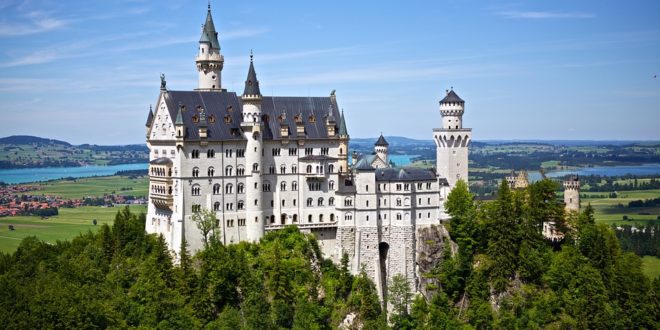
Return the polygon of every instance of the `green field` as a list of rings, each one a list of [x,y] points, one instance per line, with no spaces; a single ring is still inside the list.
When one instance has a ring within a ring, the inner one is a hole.
[[[33,191],[29,194],[40,195],[55,195],[67,199],[77,199],[89,196],[96,197],[114,193],[120,195],[146,196],[148,193],[148,177],[145,176],[134,179],[122,176],[110,176],[106,177],[82,178],[74,180],[61,180],[37,184],[42,190]]]
[[[658,258],[654,256],[645,256],[642,258],[643,264],[643,271],[650,279],[654,279],[659,276],[660,276],[660,258]]]
[[[40,239],[49,242],[54,242],[58,240],[69,240],[81,233],[89,230],[96,231],[104,223],[112,224],[116,213],[122,207],[81,207],[79,208],[59,208],[59,215],[45,219],[35,216],[26,216],[4,217],[0,218],[0,251],[5,252],[13,252],[18,246],[23,238],[29,236],[35,236]],[[146,212],[146,205],[136,205],[130,207],[132,212],[137,213],[141,213]],[[11,231],[7,228],[10,224],[14,225],[15,230]],[[94,226],[91,221],[97,218],[98,225]]]
[[[660,207],[625,208],[620,208],[616,207],[619,203],[625,205],[634,200],[640,200],[651,199],[660,197],[660,190],[640,190],[636,191],[624,191],[619,193],[617,198],[599,197],[603,195],[607,196],[608,192],[596,193],[586,193],[591,197],[580,200],[583,208],[589,203],[594,207],[596,221],[607,224],[639,224],[643,225],[653,220],[656,220],[660,214]],[[627,215],[630,220],[626,221],[623,220],[623,215]],[[651,213],[648,215],[640,215],[639,213]]]

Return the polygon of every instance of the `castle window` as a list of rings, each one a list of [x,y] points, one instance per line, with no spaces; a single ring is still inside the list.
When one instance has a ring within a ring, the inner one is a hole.
[[[287,186],[285,181],[282,181],[280,184],[280,190],[282,191],[286,191],[286,186]]]
[[[427,218],[429,218],[430,220],[431,214],[429,211],[427,214]]]
[[[199,175],[199,168],[195,167],[194,167],[192,171],[192,176],[194,177],[198,177]]]
[[[312,198],[308,198],[307,201],[307,202],[306,206],[309,207],[313,206],[313,200]]]
[[[245,173],[245,168],[242,166],[238,166],[237,169],[237,175],[239,176],[243,176]]]
[[[237,193],[239,194],[243,194],[244,192],[244,185],[243,183],[239,183],[237,186]]]
[[[410,189],[410,184],[405,184],[404,186],[404,190],[407,191],[411,190]]]
[[[280,156],[281,150],[280,148],[273,148],[272,151],[272,156]]]
[[[299,190],[298,189],[298,186],[297,181],[293,181],[291,187],[292,185],[292,190],[295,191]]]
[[[213,187],[213,194],[216,195],[220,194],[221,189],[221,185],[219,184],[215,184]]]
[[[294,214],[292,220],[293,223],[297,223],[298,221],[298,215],[296,214]]]
[[[312,115],[310,116],[309,117],[309,122],[311,123],[315,123],[315,117],[316,116]]]
[[[292,165],[292,169],[291,169],[293,174],[296,174],[297,172],[297,165],[293,164],[295,165]]]
[[[215,202],[214,205],[213,209],[215,210],[213,211],[220,211],[220,204],[221,206],[220,202]]]
[[[426,188],[430,190],[432,186],[432,184],[431,183],[427,183],[426,186]]]
[[[306,173],[310,174],[311,172],[312,174],[312,167],[311,165],[307,165],[306,169]]]
[[[430,206],[431,202],[431,198],[427,198],[427,202]]]
[[[192,150],[191,154],[191,158],[194,159],[198,159],[199,157],[199,150],[195,149],[193,150]]]
[[[226,149],[225,152],[225,157],[227,158],[231,158],[233,155],[233,150],[231,149]]]
[[[324,200],[321,196],[319,199],[318,197],[318,206],[323,206],[324,202]]]
[[[199,121],[199,116],[195,114],[195,115],[192,116],[192,119],[193,123],[198,123]]]
[[[215,154],[215,151],[212,149],[208,149],[207,152],[207,158],[214,158]]]
[[[402,204],[402,202],[400,198],[397,198],[396,202],[396,206],[401,206]]]
[[[286,174],[286,167],[283,163],[280,167],[280,174]]]
[[[329,206],[334,206],[334,201],[335,201],[334,197],[330,197],[329,200]]]
[[[331,180],[330,182],[329,180],[329,190],[335,190],[335,182]]]
[[[330,173],[334,173],[334,165],[332,164],[331,163],[328,167],[328,172]]]
[[[282,201],[281,199],[281,206],[283,207],[287,206],[286,205],[284,198]]]
[[[323,222],[323,214],[320,214],[319,217],[319,222]]]
[[[225,193],[228,194],[232,194],[233,192],[233,186],[230,182],[230,184],[227,184],[225,188]]]
[[[289,148],[289,156],[296,156],[297,154],[297,148]]]
[[[310,215],[312,214],[308,215],[308,222],[311,223],[312,221],[312,215]]]
[[[214,115],[209,115],[208,118],[208,122],[211,123],[215,123],[216,120]]]
[[[225,210],[230,211],[228,210],[233,210],[233,203],[226,203],[226,207]]]
[[[232,120],[231,116],[227,114],[227,115],[224,116],[224,123],[229,124],[233,121]]]
[[[245,156],[245,149],[236,149],[236,154],[237,158],[244,158]]]
[[[305,154],[306,156],[311,155],[313,155],[313,148],[305,148]]]
[[[201,189],[199,185],[194,185],[191,190],[192,195],[194,196],[198,196],[200,195],[200,191]]]
[[[269,166],[269,174],[275,174],[276,170],[275,172],[275,167],[276,166],[273,165]]]
[[[397,213],[396,218],[398,220],[402,220],[402,215],[399,213]]]
[[[352,213],[346,213],[345,216],[345,220],[349,221],[353,219]]]
[[[328,155],[329,153],[329,148],[327,147],[322,147],[321,150],[321,155]]]
[[[232,176],[233,172],[233,168],[231,166],[227,166],[225,169],[225,176]]]
[[[420,190],[422,189],[422,183],[418,183],[417,185],[417,189]]]
[[[269,182],[264,182],[262,185],[262,191],[265,192],[270,192],[271,190],[271,186]]]
[[[252,166],[252,170],[253,172],[257,172],[259,171],[259,167],[258,163],[254,163]]]
[[[241,200],[239,200],[237,204],[237,209],[239,210],[243,210],[244,208],[244,202]]]
[[[292,203],[295,208],[296,205],[296,199],[293,199]]]
[[[191,207],[192,212],[195,213],[200,212],[201,210],[201,205],[197,204],[193,204]]]
[[[336,214],[332,213],[330,215],[330,222],[335,222],[335,215]]]
[[[353,204],[353,202],[351,198],[346,198],[344,201],[344,206],[352,206]]]
[[[258,206],[258,199],[255,199],[254,201],[254,205],[257,206]]]
[[[369,190],[369,186],[367,185],[365,185],[365,191],[368,192]]]
[[[207,175],[210,177],[213,177],[214,175],[214,169],[213,167],[209,167],[207,171]]]
[[[396,184],[396,189],[397,191],[401,191],[402,187],[402,185],[400,184]]]
[[[246,219],[242,218],[244,219],[238,219],[238,225],[239,227],[244,226],[245,226],[246,222]]]

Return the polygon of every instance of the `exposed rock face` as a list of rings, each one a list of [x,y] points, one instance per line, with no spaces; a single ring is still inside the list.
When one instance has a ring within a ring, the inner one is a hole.
[[[438,288],[438,280],[424,275],[429,273],[442,262],[442,258],[445,247],[445,242],[450,239],[449,234],[443,224],[440,225],[432,225],[428,227],[419,228],[417,234],[417,268],[419,276],[419,281],[417,290],[429,300],[434,292],[429,292],[428,288]],[[456,251],[455,243],[451,242],[452,256]]]

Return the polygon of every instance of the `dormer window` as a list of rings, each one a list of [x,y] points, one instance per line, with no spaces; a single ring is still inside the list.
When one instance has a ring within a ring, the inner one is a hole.
[[[232,112],[233,111],[233,107],[234,106],[231,105],[227,106],[226,110],[229,112]]]
[[[208,118],[208,122],[211,123],[215,123],[216,119],[215,121],[215,117],[214,115],[210,115]]]
[[[199,116],[197,115],[193,115],[192,119],[193,123],[198,123],[199,121]]]
[[[309,116],[309,121],[310,123],[314,123],[315,121],[315,117],[316,116],[313,115]]]
[[[231,116],[227,115],[224,116],[224,121],[226,124],[230,124],[232,121]]]

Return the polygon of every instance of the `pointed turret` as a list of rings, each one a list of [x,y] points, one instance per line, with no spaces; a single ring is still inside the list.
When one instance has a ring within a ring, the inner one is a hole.
[[[388,147],[389,145],[385,139],[382,133],[381,134],[376,143],[375,144],[375,151],[376,153],[386,165],[387,166],[389,165],[388,156]]]
[[[175,125],[179,126],[184,124],[182,117],[182,110],[183,109],[179,108],[175,122]]]
[[[224,63],[224,58],[220,52],[220,46],[217,33],[214,25],[211,13],[210,2],[209,4],[206,19],[202,29],[201,36],[199,42],[199,51],[196,60],[196,64],[199,74],[198,90],[211,91],[223,91],[221,84],[221,73]]]
[[[375,146],[385,146],[385,147],[389,146],[388,142],[387,142],[382,134],[382,132],[379,138],[375,144]]]
[[[243,93],[243,97],[257,98],[261,98],[261,94],[259,86],[259,82],[257,79],[256,72],[254,68],[253,61],[253,54],[250,54],[250,64],[248,73],[247,78],[245,82],[245,88]]]
[[[348,136],[347,128],[346,127],[345,118],[343,110],[342,111],[340,117],[339,135],[342,136]]]
[[[146,127],[150,127],[153,122],[154,115],[152,110],[152,106],[150,104],[150,107],[148,117],[146,123]]]

